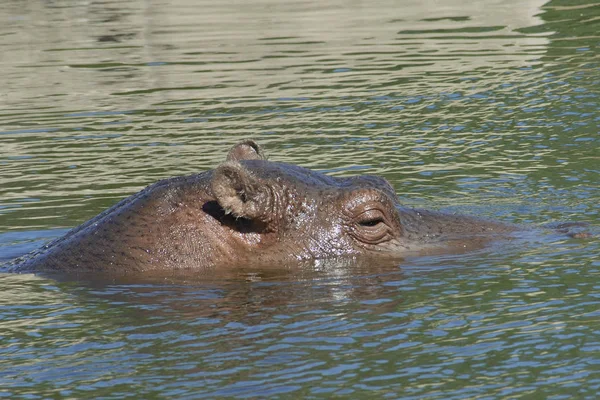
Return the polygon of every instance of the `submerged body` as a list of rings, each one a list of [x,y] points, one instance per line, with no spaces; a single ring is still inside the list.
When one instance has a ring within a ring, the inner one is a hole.
[[[132,272],[194,270],[214,268],[263,267],[282,265],[299,261],[344,256],[371,257],[375,259],[400,259],[408,255],[460,252],[481,247],[496,237],[509,237],[515,226],[476,218],[408,208],[400,205],[393,189],[385,179],[373,176],[335,178],[294,165],[267,161],[255,142],[246,141],[232,147],[225,161],[214,170],[191,176],[167,179],[156,183],[124,200],[39,250],[12,263],[10,270],[16,272],[53,271],[97,271]]]

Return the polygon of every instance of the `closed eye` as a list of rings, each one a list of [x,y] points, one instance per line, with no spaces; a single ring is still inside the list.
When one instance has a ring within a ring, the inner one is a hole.
[[[384,223],[384,220],[381,218],[374,218],[376,219],[367,220],[359,222],[359,225],[366,227],[373,227],[381,223]]]

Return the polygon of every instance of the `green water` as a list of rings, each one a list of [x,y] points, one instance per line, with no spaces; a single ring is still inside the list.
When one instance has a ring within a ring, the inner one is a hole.
[[[211,398],[222,397],[464,399],[595,399],[600,391],[600,175],[600,2],[589,1],[448,1],[256,2],[130,1],[3,2],[0,12],[0,261],[28,252],[158,179],[201,171],[216,166],[233,143],[250,136],[261,143],[272,160],[295,163],[334,175],[377,174],[389,179],[404,204],[535,225],[568,221],[586,221],[595,237],[580,241],[549,232],[465,255],[411,259],[399,265],[325,265],[321,271],[241,271],[237,275],[192,282],[57,281],[31,275],[0,274],[0,398]]]

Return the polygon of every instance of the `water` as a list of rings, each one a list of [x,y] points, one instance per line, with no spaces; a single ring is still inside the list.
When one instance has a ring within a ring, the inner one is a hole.
[[[377,174],[389,179],[404,204],[536,225],[564,221],[587,221],[596,237],[581,241],[549,233],[460,256],[418,258],[396,265],[349,265],[333,262],[311,271],[237,271],[204,279],[107,281],[99,279],[57,280],[31,275],[0,275],[0,396],[14,398],[102,398],[305,397],[457,399],[472,398],[595,398],[600,390],[600,255],[599,233],[600,3],[591,1],[458,1],[282,2],[278,1],[198,3],[182,1],[4,2],[0,7],[0,259],[8,259],[32,250],[157,179],[205,170],[220,162],[230,145],[247,136],[259,140],[273,160],[295,163],[334,175]]]

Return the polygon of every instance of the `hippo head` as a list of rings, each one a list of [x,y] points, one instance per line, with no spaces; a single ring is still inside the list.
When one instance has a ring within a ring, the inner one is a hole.
[[[415,252],[460,251],[480,247],[494,234],[511,232],[516,228],[504,224],[468,217],[406,208],[399,205],[393,189],[385,179],[373,176],[332,177],[294,165],[268,161],[259,146],[251,140],[245,140],[230,150],[225,161],[214,170],[190,176],[172,178],[160,181],[127,198],[39,250],[13,262],[11,268],[20,271],[79,271],[83,270],[133,272],[192,270],[220,268],[290,266],[295,262],[345,256],[395,260]]]
[[[385,179],[373,176],[361,176],[345,178],[332,177],[294,165],[267,161],[256,143],[245,141],[232,148],[226,161],[214,170],[210,179],[210,186],[214,199],[204,204],[204,211],[220,223],[217,229],[219,233],[214,239],[227,241],[230,245],[217,247],[231,249],[233,258],[241,257],[245,263],[270,264],[298,260],[370,253],[393,254],[402,243],[402,228],[399,218],[394,190]]]

